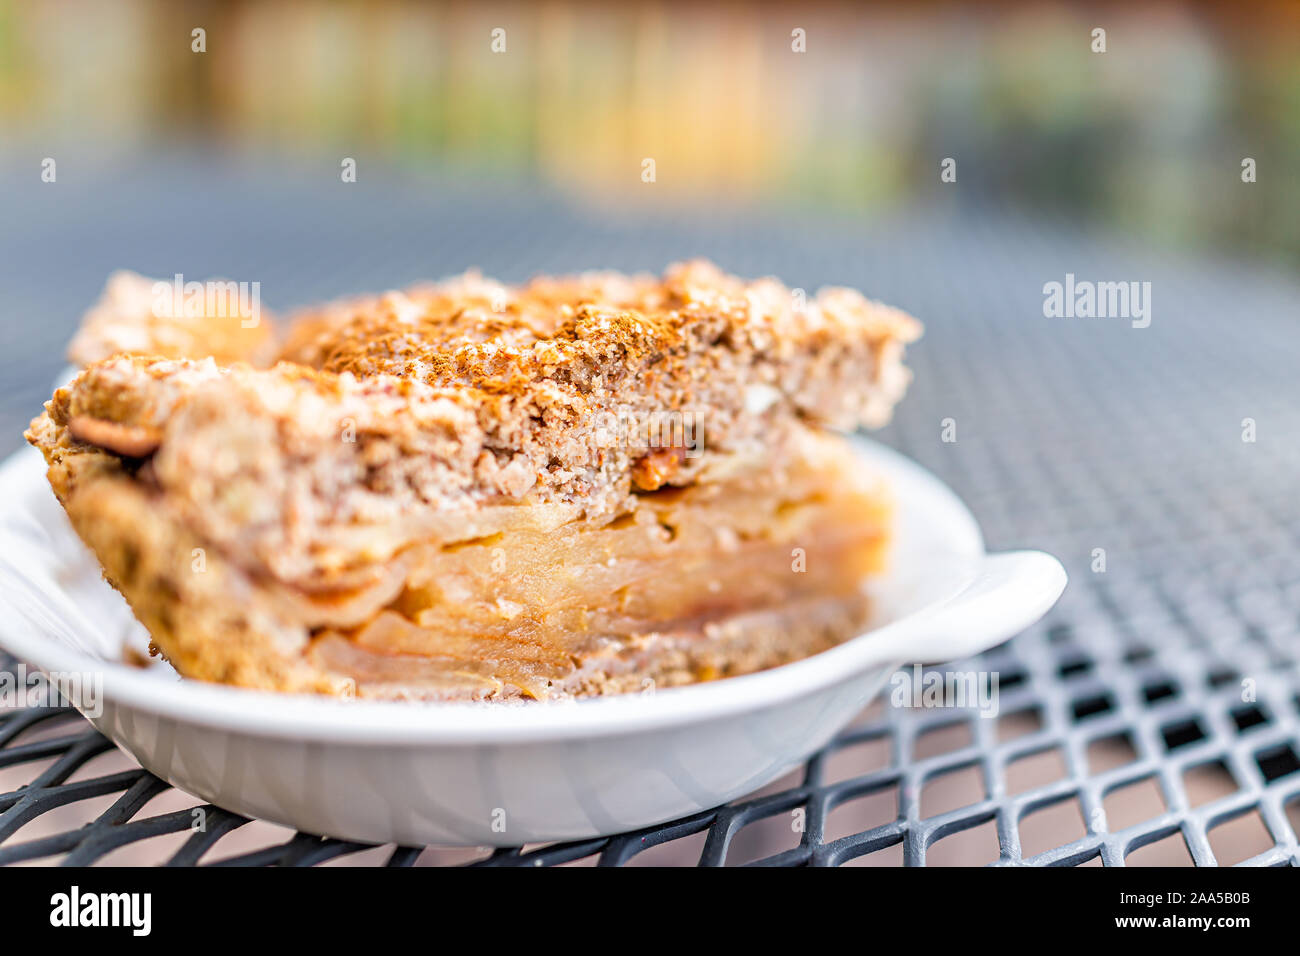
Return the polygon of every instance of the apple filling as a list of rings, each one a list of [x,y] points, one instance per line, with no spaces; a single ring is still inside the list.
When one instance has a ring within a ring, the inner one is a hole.
[[[869,616],[863,581],[882,567],[891,510],[883,487],[854,473],[856,460],[839,439],[822,438],[809,453],[778,467],[739,468],[683,488],[665,488],[637,496],[634,509],[603,523],[576,519],[552,529],[524,520],[520,527],[450,544],[417,544],[398,558],[406,574],[391,601],[358,626],[317,626],[306,654],[314,667],[345,679],[360,697],[544,698],[631,691],[757,671],[826,649],[861,631]]]

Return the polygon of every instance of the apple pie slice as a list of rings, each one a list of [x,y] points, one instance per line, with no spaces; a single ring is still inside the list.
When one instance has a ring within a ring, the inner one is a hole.
[[[863,583],[884,565],[890,532],[889,490],[864,470],[835,430],[883,424],[907,384],[902,348],[920,333],[916,320],[845,289],[827,290],[803,304],[776,280],[743,281],[696,261],[673,267],[661,278],[598,273],[507,287],[475,275],[315,309],[294,321],[275,366],[124,354],[94,362],[53,398],[27,434],[49,463],[49,479],[75,527],[151,634],[154,647],[185,676],[263,689],[405,699],[543,699],[615,693],[746,673],[807,656],[860,632],[870,612]]]

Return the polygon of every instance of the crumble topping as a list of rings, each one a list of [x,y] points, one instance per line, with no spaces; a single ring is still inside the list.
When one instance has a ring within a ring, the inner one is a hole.
[[[55,396],[27,435],[50,458],[93,452],[131,459],[153,456],[144,475],[158,492],[177,502],[194,528],[254,571],[310,586],[389,555],[432,530],[447,537],[479,508],[528,502],[570,505],[591,520],[606,520],[635,507],[637,492],[690,484],[711,469],[780,454],[792,430],[810,426],[848,427],[883,425],[911,376],[901,364],[902,348],[921,332],[916,320],[846,289],[825,290],[797,309],[795,296],[774,278],[746,282],[701,261],[672,266],[662,278],[596,273],[506,287],[471,273],[451,281],[339,304],[303,317],[287,339],[286,360],[268,369],[200,360],[120,355],[94,363]],[[686,414],[701,426],[700,448],[684,449],[679,431],[659,427],[667,415],[677,427]]]

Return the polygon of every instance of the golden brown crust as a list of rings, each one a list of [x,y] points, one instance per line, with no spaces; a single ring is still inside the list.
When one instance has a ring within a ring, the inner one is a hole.
[[[122,593],[152,637],[151,649],[162,654],[181,674],[197,679],[267,690],[337,694],[345,691],[346,679],[320,671],[302,658],[309,644],[309,630],[300,622],[284,617],[266,591],[190,530],[163,499],[150,494],[127,474],[96,468],[96,473],[68,483],[75,489],[64,502],[73,527],[101,561],[107,581]]]

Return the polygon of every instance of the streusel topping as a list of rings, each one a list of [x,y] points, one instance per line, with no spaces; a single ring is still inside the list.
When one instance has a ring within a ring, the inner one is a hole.
[[[702,261],[671,267],[663,278],[597,273],[510,288],[471,274],[453,281],[333,306],[304,320],[289,340],[288,360],[268,370],[199,360],[120,356],[93,364],[51,401],[29,436],[48,456],[94,451],[149,464],[141,473],[183,508],[190,522],[245,562],[282,579],[308,581],[383,557],[436,526],[439,534],[486,506],[526,502],[562,505],[599,520],[634,508],[637,493],[690,484],[713,468],[760,464],[787,451],[789,435],[809,427],[849,428],[884,424],[910,378],[901,361],[904,346],[921,332],[915,319],[844,288],[824,291],[804,302],[776,280],[741,281]]]

